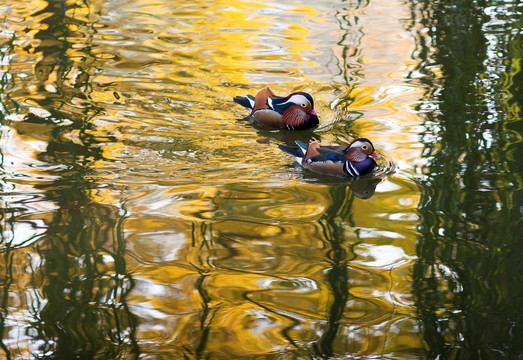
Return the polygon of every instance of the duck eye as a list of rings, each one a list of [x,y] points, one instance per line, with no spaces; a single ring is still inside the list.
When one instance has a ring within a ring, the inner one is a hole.
[[[363,150],[367,150],[368,149],[367,145],[363,145],[362,148]]]
[[[303,103],[302,102],[301,106],[304,107],[307,105]]]

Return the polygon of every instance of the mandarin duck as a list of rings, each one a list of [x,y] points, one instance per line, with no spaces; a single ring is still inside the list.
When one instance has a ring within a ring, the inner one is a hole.
[[[319,124],[318,116],[314,109],[314,101],[310,94],[303,92],[295,92],[283,97],[275,95],[269,87],[267,87],[258,91],[256,96],[249,95],[237,96],[233,98],[235,102],[243,106],[250,111],[250,115],[258,122],[267,126],[278,128],[283,128],[289,130],[301,130],[311,128]]]
[[[378,166],[372,157],[381,157],[375,152],[372,142],[365,138],[359,138],[350,143],[348,147],[338,146],[320,146],[318,142],[313,142],[308,145],[296,140],[298,147],[294,147],[283,145],[278,146],[280,149],[294,156],[297,162],[301,164],[303,167],[320,174],[353,177],[364,175],[370,173]]]

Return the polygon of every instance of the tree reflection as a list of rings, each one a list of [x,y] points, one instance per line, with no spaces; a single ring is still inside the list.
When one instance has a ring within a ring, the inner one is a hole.
[[[368,0],[359,0],[347,3],[342,12],[338,11],[336,17],[343,35],[337,44],[340,46],[341,54],[338,55],[340,61],[337,65],[344,82],[351,90],[340,99],[337,108],[342,112],[342,116],[347,115],[343,112],[348,112],[348,108],[354,99],[350,93],[359,80],[363,77],[362,66],[360,59],[361,55],[360,43],[363,36],[362,30],[358,26],[359,20],[358,16],[354,14],[354,10],[365,8],[369,2]]]
[[[7,325],[9,314],[8,308],[9,304],[9,296],[13,279],[13,270],[14,246],[13,242],[14,238],[14,229],[13,222],[15,222],[17,209],[6,201],[3,195],[0,205],[0,255],[3,261],[0,264],[1,271],[0,280],[1,291],[0,292],[0,336],[0,347],[6,359],[12,359],[11,351],[5,341],[7,332],[10,330]],[[0,147],[0,190],[2,195],[7,191],[8,185],[5,178],[4,160],[5,160],[2,147]],[[12,43],[13,39],[9,39],[0,50],[0,63],[8,65],[8,52],[13,47]],[[7,72],[1,73],[0,82],[1,89],[5,89],[10,87],[12,83],[12,79]],[[4,112],[0,110],[0,138],[4,138],[4,133],[7,126]],[[8,107],[10,102],[9,97],[5,96],[0,96],[0,109],[4,109]]]
[[[40,21],[31,46],[21,49],[12,45],[9,49],[12,53],[39,54],[39,58],[34,67],[34,80],[30,86],[14,89],[15,83],[2,87],[3,115],[16,112],[24,114],[24,121],[8,124],[20,134],[46,141],[46,149],[37,155],[38,160],[49,165],[47,172],[54,180],[34,183],[34,188],[45,194],[46,199],[54,203],[56,208],[46,220],[46,232],[27,254],[26,265],[30,270],[30,287],[26,289],[27,310],[32,317],[25,333],[34,345],[28,346],[34,358],[61,358],[65,359],[84,358],[137,358],[138,346],[135,338],[136,322],[126,303],[126,299],[134,284],[132,277],[126,272],[125,245],[122,225],[125,218],[123,208],[97,203],[92,199],[98,185],[90,178],[92,162],[103,158],[101,143],[111,139],[97,135],[90,121],[100,110],[87,102],[84,92],[88,90],[90,65],[84,59],[92,59],[87,46],[82,46],[85,52],[81,63],[75,62],[67,55],[72,46],[69,35],[88,43],[89,37],[81,30],[88,30],[88,25],[74,18],[75,10],[89,11],[88,4],[75,1],[57,1],[47,1],[44,7],[31,15]],[[10,306],[6,292],[10,287],[4,286],[2,313],[6,315]],[[24,102],[46,111],[27,112]],[[10,273],[13,262],[5,262],[6,272]],[[11,351],[2,343],[4,352],[8,358]],[[6,76],[4,84],[12,80],[14,76]]]
[[[333,205],[326,212],[320,224],[323,228],[324,238],[330,248],[327,254],[328,261],[332,266],[326,273],[326,279],[331,291],[332,297],[331,304],[328,313],[326,327],[321,337],[318,342],[314,344],[315,352],[323,358],[329,358],[335,355],[335,342],[344,315],[344,311],[350,294],[348,268],[350,261],[356,257],[353,250],[348,253],[346,249],[344,228],[337,223],[336,219],[340,217],[345,218],[350,216],[350,211],[354,197],[351,193],[348,197],[345,191],[349,187],[341,186],[332,189]],[[340,202],[333,199],[338,199],[343,200]],[[351,244],[351,249],[355,244]]]
[[[413,1],[413,12],[424,29],[419,31],[418,52],[422,61],[419,69],[427,86],[426,98],[420,103],[419,110],[427,112],[423,137],[428,170],[422,180],[423,196],[418,208],[423,220],[418,228],[421,234],[417,250],[419,258],[414,269],[414,284],[418,310],[431,358],[457,358],[472,359],[517,357],[522,353],[520,312],[522,295],[521,276],[521,238],[523,230],[520,212],[523,186],[521,161],[517,157],[522,154],[520,108],[516,95],[521,89],[521,32],[517,4],[500,1]]]
[[[13,265],[13,251],[10,236],[12,233],[13,227],[10,225],[14,218],[13,209],[9,209],[3,203],[2,206],[0,220],[0,240],[2,245],[1,254],[3,258],[2,273],[0,276],[0,282],[1,290],[0,297],[1,301],[0,306],[0,334],[4,335],[8,330],[6,324],[9,314],[8,310],[9,302],[9,294],[11,290],[11,285],[13,281],[13,273],[12,269]],[[6,343],[4,342],[5,336],[0,337],[0,347],[4,353],[6,359],[12,359],[11,351]]]
[[[325,244],[326,256],[325,260],[330,266],[325,272],[325,283],[328,287],[330,296],[325,320],[322,325],[320,338],[312,344],[314,358],[330,359],[348,355],[359,356],[367,354],[383,354],[390,351],[387,341],[390,329],[394,327],[390,323],[395,315],[391,304],[385,302],[380,305],[376,304],[374,297],[364,297],[353,288],[369,286],[377,290],[382,288],[376,279],[382,276],[373,269],[368,268],[364,270],[358,268],[355,261],[358,257],[357,250],[358,246],[363,243],[357,230],[352,236],[348,236],[347,229],[359,227],[353,216],[358,211],[353,208],[358,204],[357,197],[347,184],[331,188],[330,192],[332,197],[331,205],[325,212],[319,222],[322,234],[322,240]],[[390,279],[384,279],[388,284],[388,291],[391,291],[392,284]]]

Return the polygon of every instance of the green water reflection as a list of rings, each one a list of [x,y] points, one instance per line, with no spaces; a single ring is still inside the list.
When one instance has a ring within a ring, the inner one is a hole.
[[[523,352],[521,314],[522,286],[522,243],[523,227],[522,212],[523,186],[521,157],[523,149],[520,94],[522,82],[521,64],[522,58],[521,5],[516,2],[426,1],[415,5],[414,10],[420,21],[429,31],[418,38],[423,61],[419,69],[427,86],[425,104],[432,104],[437,108],[427,112],[423,138],[427,169],[422,181],[420,237],[417,250],[419,258],[414,268],[414,292],[417,298],[417,307],[424,330],[424,338],[430,350],[429,358],[490,359],[519,358]],[[435,78],[433,70],[436,65],[443,76]]]
[[[75,68],[66,54],[72,45],[67,39],[76,34],[68,32],[68,25],[74,22],[81,26],[90,26],[66,15],[67,11],[81,10],[82,6],[70,5],[61,1],[53,1],[32,14],[42,18],[33,36],[36,45],[23,49],[29,53],[39,53],[39,60],[34,65],[34,80],[30,87],[13,90],[16,71],[6,71],[2,80],[3,125],[12,127],[18,134],[42,140],[46,143],[45,149],[37,154],[36,160],[49,165],[45,172],[47,179],[33,181],[35,195],[55,204],[53,211],[32,211],[31,203],[39,201],[30,197],[20,201],[18,207],[3,207],[2,236],[4,264],[1,329],[3,334],[2,348],[7,359],[24,357],[72,359],[77,358],[137,358],[138,347],[135,335],[137,322],[126,304],[126,299],[133,286],[133,279],[126,271],[125,250],[122,223],[125,216],[121,209],[92,202],[91,193],[95,186],[89,178],[89,164],[103,156],[98,141],[89,131],[92,127],[91,118],[101,110],[83,101],[72,105],[76,99],[85,100],[84,91],[89,87],[89,69],[84,63]],[[24,223],[46,230],[27,240],[28,244],[37,239],[29,253],[17,250],[26,244],[17,242],[17,232],[24,232],[19,225]],[[13,318],[14,292],[25,291],[24,326],[17,330],[12,326]],[[27,113],[20,122],[12,123],[7,119],[20,108],[15,99],[39,106],[40,113]],[[14,49],[14,40],[4,44],[3,57],[5,61]],[[10,187],[4,175],[4,196],[15,195],[19,190]],[[6,334],[13,334],[13,329],[20,334],[22,342],[18,345]],[[48,91],[45,86],[51,76],[55,76],[53,92]],[[77,75],[71,86],[65,83],[73,70]],[[30,339],[30,348],[24,348],[25,338]],[[70,134],[76,134],[72,140]]]
[[[1,252],[0,351],[5,358],[110,359],[187,359],[518,358],[521,354],[522,180],[521,61],[521,4],[508,1],[436,1],[406,2],[337,1],[271,2],[211,1],[204,6],[194,1],[16,1],[2,1],[1,35],[0,120]],[[379,175],[354,181],[319,176],[294,165],[276,146],[299,139],[344,143],[357,136],[369,136],[386,159]],[[264,129],[243,120],[231,97],[273,83],[279,92],[303,90],[315,94],[322,124],[317,130],[293,133]]]

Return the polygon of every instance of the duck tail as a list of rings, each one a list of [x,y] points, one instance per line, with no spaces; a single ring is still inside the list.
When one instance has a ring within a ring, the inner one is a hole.
[[[253,96],[249,95],[243,95],[241,96],[237,96],[233,98],[233,101],[249,110],[251,110],[253,109],[255,105],[255,101]]]
[[[304,151],[301,149],[297,147],[284,145],[279,145],[278,147],[283,151],[293,156],[296,161],[300,164],[302,163],[304,155]]]
[[[292,146],[283,145],[279,145],[278,148],[287,153],[295,157],[303,157],[303,153],[299,148]]]

